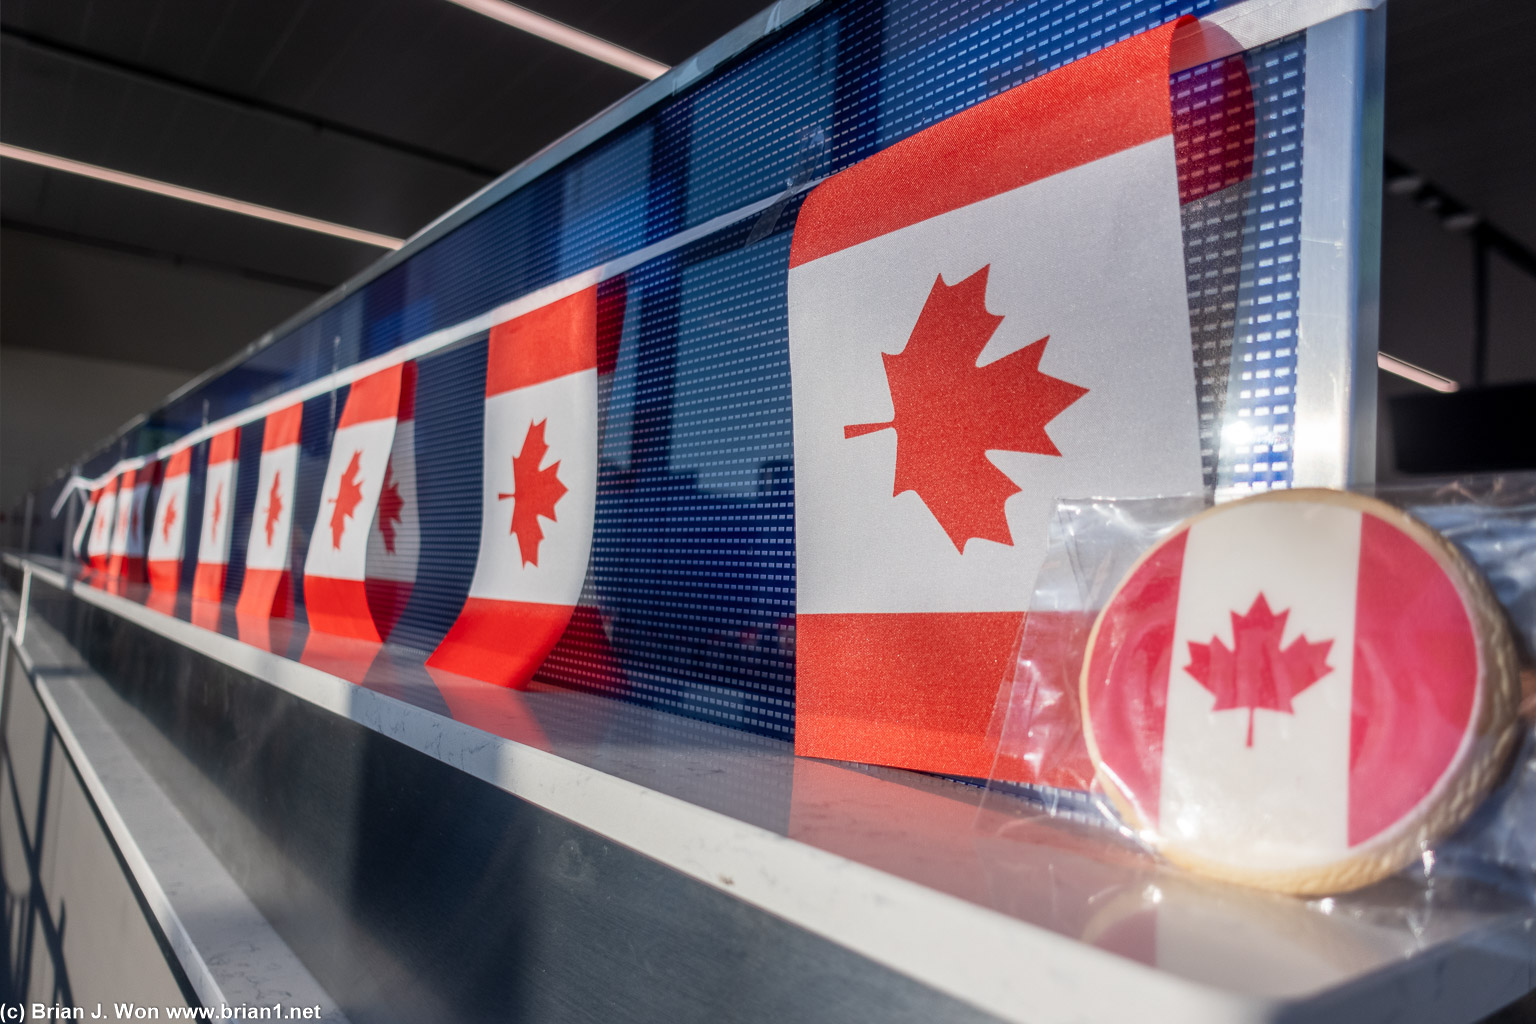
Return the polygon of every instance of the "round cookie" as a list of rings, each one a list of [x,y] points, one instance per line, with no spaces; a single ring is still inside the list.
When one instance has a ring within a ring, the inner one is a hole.
[[[1301,489],[1271,493],[1216,507],[1192,518],[1142,556],[1111,596],[1090,633],[1081,681],[1084,730],[1098,780],[1125,821],[1170,861],[1207,875],[1292,894],[1323,894],[1355,889],[1397,871],[1463,822],[1497,780],[1515,743],[1520,690],[1514,645],[1500,608],[1479,573],[1453,546],[1420,522],[1384,502],[1338,491]]]

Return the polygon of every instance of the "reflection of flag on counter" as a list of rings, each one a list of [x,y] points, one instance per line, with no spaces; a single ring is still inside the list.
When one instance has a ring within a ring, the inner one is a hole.
[[[93,517],[102,491],[99,487],[89,492],[85,500],[72,538],[71,549],[77,560],[83,560],[86,552],[86,544],[91,535],[90,530],[93,524]]]
[[[392,448],[378,500],[374,528],[369,534],[366,561],[367,602],[380,638],[387,639],[409,600],[415,582],[421,543],[420,524],[416,497],[415,436],[415,418],[416,364],[406,363],[401,377],[399,407]]]
[[[179,586],[184,544],[186,510],[190,478],[191,445],[173,454],[167,464],[147,549],[149,577],[153,589],[157,591],[176,591]]]
[[[310,538],[303,577],[306,610],[311,631],[376,642],[381,639],[369,608],[365,584],[369,534],[375,522],[395,434],[401,389],[402,368],[397,365],[353,382],[335,432],[316,522]]]
[[[834,176],[808,195],[794,231],[789,273],[789,327],[794,396],[797,575],[796,753],[986,777],[993,765],[986,729],[1043,553],[1048,513],[1057,497],[1096,494],[1140,495],[1197,492],[1203,488],[1169,88],[1171,24],[1101,51],[972,107]]]
[[[107,570],[108,576],[127,582],[142,582],[147,580],[143,531],[144,516],[153,468],[146,466],[135,470],[130,468],[121,475],[118,490],[119,499],[116,508],[117,522],[114,528]]]
[[[91,569],[100,571],[106,568],[110,552],[116,516],[116,505],[119,479],[115,476],[94,493],[95,514],[87,549],[88,561]]]
[[[266,416],[257,489],[248,543],[243,584],[236,608],[237,618],[251,622],[272,617],[292,616],[293,594],[290,567],[290,541],[303,405],[297,404]]]
[[[453,626],[427,665],[506,686],[525,686],[563,632],[581,595],[592,540],[597,470],[597,288],[590,288],[492,328],[489,344],[484,425],[483,500],[479,557],[469,596]]]
[[[204,491],[204,503],[193,588],[193,598],[205,601],[220,601],[223,597],[226,571],[231,548],[233,510],[241,428],[234,427],[217,435],[210,441]]]

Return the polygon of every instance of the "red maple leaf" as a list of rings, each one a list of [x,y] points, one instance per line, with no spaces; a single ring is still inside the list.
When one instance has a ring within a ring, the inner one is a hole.
[[[223,484],[221,481],[216,491],[212,511],[212,518],[211,533],[216,535],[218,530],[218,526],[221,515],[222,505],[221,501],[222,497]]]
[[[265,529],[268,548],[274,543],[274,531],[284,506],[280,496],[280,472],[275,472],[269,494],[269,501],[265,518]]]
[[[386,479],[379,498],[378,513],[379,528],[386,551],[390,554],[395,554],[395,525],[401,521],[403,506],[403,501],[399,494],[397,483],[392,476],[392,461],[386,465]]]
[[[1003,502],[1022,489],[987,459],[986,451],[1001,450],[1061,456],[1044,427],[1089,390],[1042,373],[1038,368],[1050,336],[986,364],[977,366],[977,359],[1005,317],[989,313],[984,303],[990,264],[954,286],[937,277],[905,348],[898,354],[882,353],[895,417],[890,422],[845,426],[846,439],[889,428],[897,432],[897,452],[893,496],[911,489],[923,501],[959,552],[972,537],[1012,545]]]
[[[538,546],[544,536],[537,517],[556,521],[555,506],[568,489],[557,477],[560,461],[541,469],[540,464],[549,449],[545,439],[546,419],[530,425],[520,453],[513,458],[514,491],[498,493],[499,500],[514,498],[510,532],[517,536],[522,564],[538,565]]]
[[[1333,640],[1311,643],[1302,634],[1282,651],[1280,644],[1290,610],[1273,613],[1261,591],[1246,614],[1231,612],[1235,647],[1231,651],[1214,635],[1210,644],[1189,643],[1191,663],[1184,669],[1216,697],[1213,712],[1245,707],[1249,713],[1247,746],[1253,746],[1253,715],[1258,708],[1293,714],[1292,699],[1333,670],[1326,662]]]
[[[329,500],[334,506],[330,520],[330,524],[333,540],[333,548],[339,549],[347,518],[353,517],[357,505],[362,501],[361,482],[358,478],[361,450],[354,452],[339,481],[337,495]]]
[[[167,511],[162,531],[163,539],[168,543],[171,530],[177,518],[174,495],[168,499]]]

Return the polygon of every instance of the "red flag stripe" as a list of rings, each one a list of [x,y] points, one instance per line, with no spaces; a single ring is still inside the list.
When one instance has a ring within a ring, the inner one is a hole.
[[[893,613],[801,614],[796,617],[797,686],[796,754],[890,764],[893,752],[927,771],[984,778],[992,773],[995,746],[987,737],[994,706],[1023,617],[1020,612],[979,613]]]
[[[1199,27],[1195,18],[1188,16],[1081,59],[951,117],[884,150],[819,185],[804,202],[791,246],[791,268],[1172,133],[1173,127],[1169,96],[1170,50],[1175,32]],[[914,164],[945,168],[936,188],[912,189],[909,170]],[[1086,122],[1079,113],[1090,96],[1098,115]],[[976,153],[1009,152],[1008,160],[977,159]]]
[[[236,617],[249,620],[291,616],[293,611],[293,588],[291,572],[286,570],[248,568],[245,572],[243,584],[236,608]]]
[[[487,397],[597,367],[597,290],[594,286],[493,327],[490,333],[486,390]]]
[[[222,599],[226,573],[226,564],[222,562],[199,562],[196,567],[193,584],[193,597],[198,600],[216,602]]]
[[[342,429],[359,423],[396,417],[399,408],[403,370],[401,365],[395,365],[352,383],[337,429]]]
[[[307,614],[311,630],[359,640],[381,641],[368,604],[365,581],[341,579],[316,575],[305,575],[303,582]]]
[[[240,427],[235,427],[218,434],[213,437],[209,445],[209,465],[235,460],[238,456],[240,436]]]
[[[504,686],[523,689],[562,635],[574,611],[574,606],[495,600],[470,597],[447,636],[428,661],[428,666]]]
[[[1155,825],[1159,814],[1163,736],[1183,560],[1189,532],[1186,528],[1153,552],[1127,580],[1115,598],[1112,610],[1101,619],[1090,642],[1092,652],[1084,688],[1095,743],[1124,793],[1136,795],[1143,820]]]
[[[1367,840],[1404,817],[1432,791],[1464,742],[1478,689],[1479,664],[1473,625],[1454,585],[1432,556],[1408,535],[1375,515],[1363,514],[1356,615],[1351,724],[1348,833],[1350,846]]]
[[[273,451],[299,442],[302,417],[302,402],[271,414],[266,419],[262,452]]]

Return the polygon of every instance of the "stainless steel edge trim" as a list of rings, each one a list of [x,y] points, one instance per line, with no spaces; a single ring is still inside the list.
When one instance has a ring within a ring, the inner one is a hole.
[[[1385,8],[1349,13],[1308,29],[1306,73],[1307,96],[1303,124],[1301,243],[1292,486],[1339,487],[1373,482],[1375,473],[1375,435],[1383,137]]]

